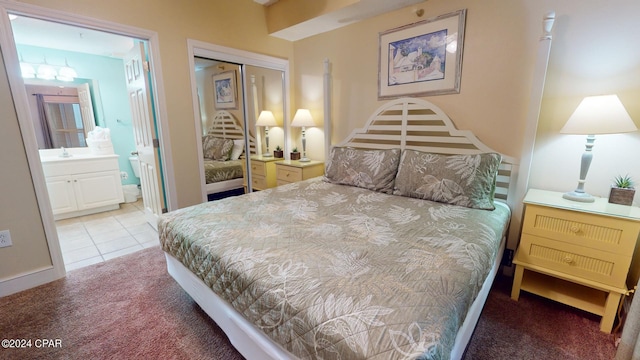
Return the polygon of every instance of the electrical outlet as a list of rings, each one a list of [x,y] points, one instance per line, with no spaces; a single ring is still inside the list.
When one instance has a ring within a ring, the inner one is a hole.
[[[10,232],[9,230],[1,230],[0,233],[0,248],[3,247],[7,247],[12,246],[12,242]]]
[[[121,179],[123,180],[127,180],[128,178],[128,173],[124,171],[120,172]]]

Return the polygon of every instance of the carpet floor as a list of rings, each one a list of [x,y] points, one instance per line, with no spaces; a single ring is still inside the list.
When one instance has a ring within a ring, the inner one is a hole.
[[[0,299],[0,339],[31,339],[31,347],[0,349],[0,359],[242,359],[222,332],[167,273],[163,254],[159,247],[153,247],[123,257],[69,272],[66,278]],[[509,298],[511,278],[498,277],[494,285],[464,359],[612,359],[615,353],[612,336],[598,331],[599,317],[526,293],[516,302]],[[44,348],[42,339],[52,340],[51,344],[62,346]]]

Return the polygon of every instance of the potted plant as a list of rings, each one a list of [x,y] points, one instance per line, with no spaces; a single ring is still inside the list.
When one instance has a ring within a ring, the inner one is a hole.
[[[281,147],[278,145],[273,152],[274,157],[277,158],[282,158],[284,157],[284,153]]]
[[[299,160],[301,156],[296,147],[295,146],[290,154],[290,159],[293,160]]]
[[[631,205],[635,194],[635,190],[633,182],[629,174],[624,176],[616,176],[610,190],[609,203],[619,204],[624,205]]]

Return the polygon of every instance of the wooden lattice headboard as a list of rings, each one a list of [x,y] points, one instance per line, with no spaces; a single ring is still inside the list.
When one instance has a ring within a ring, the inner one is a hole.
[[[497,152],[483,143],[471,132],[456,129],[450,118],[437,106],[423,99],[409,98],[400,98],[391,101],[378,108],[368,120],[364,127],[356,129],[342,142],[335,145],[361,148],[382,149],[398,148],[403,149],[407,148],[421,151],[445,154],[474,154],[490,152]],[[515,176],[517,172],[517,163],[515,158],[502,154],[503,160],[499,169],[496,187],[496,199],[507,202],[513,198],[511,193],[515,187]]]
[[[230,113],[224,110],[220,110],[214,114],[212,126],[208,128],[207,133],[209,135],[213,135],[217,137],[228,139],[244,139],[244,132],[242,124]],[[249,130],[247,135],[249,140],[249,148],[251,154],[256,154],[256,143],[254,137]]]

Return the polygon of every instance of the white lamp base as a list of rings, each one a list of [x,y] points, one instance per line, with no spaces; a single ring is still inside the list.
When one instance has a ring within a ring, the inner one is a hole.
[[[308,159],[310,158],[304,157],[300,159],[299,158],[299,162],[309,162],[312,160]]]
[[[590,203],[595,201],[595,198],[591,195],[587,193],[581,192],[571,191],[573,192],[568,192],[564,194],[563,193],[563,198],[569,200],[579,202]]]
[[[270,153],[264,153],[263,152],[262,157],[271,157],[274,156]]]

